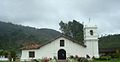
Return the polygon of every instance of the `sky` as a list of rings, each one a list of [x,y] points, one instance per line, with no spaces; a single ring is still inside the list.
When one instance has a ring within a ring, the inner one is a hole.
[[[59,28],[59,23],[62,19],[62,21],[67,23],[69,21],[76,20],[81,23],[84,22],[85,24],[89,23],[89,18],[91,19],[90,22],[96,24],[98,27],[98,32],[100,35],[103,34],[119,34],[120,32],[120,0],[0,0],[0,21],[9,22],[11,22],[17,24],[28,26],[39,28],[47,28],[54,29],[58,31],[60,31]]]

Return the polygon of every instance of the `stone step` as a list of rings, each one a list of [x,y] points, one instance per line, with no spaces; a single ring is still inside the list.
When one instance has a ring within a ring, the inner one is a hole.
[[[65,60],[59,60],[56,62],[68,62]]]

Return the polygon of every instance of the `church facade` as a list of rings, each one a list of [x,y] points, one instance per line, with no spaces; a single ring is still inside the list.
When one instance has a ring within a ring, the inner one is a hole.
[[[66,59],[66,58],[71,56],[75,56],[77,55],[79,57],[85,57],[89,56],[90,58],[94,57],[99,58],[98,42],[97,26],[95,25],[85,25],[83,31],[84,29],[84,39],[83,43],[79,43],[75,42],[75,40],[68,36],[62,35],[59,36],[54,39],[50,40],[49,42],[42,45],[33,44],[28,46],[23,47],[22,50],[21,61],[28,61],[32,59],[41,59],[47,57],[47,58],[51,58],[56,57],[58,59]]]

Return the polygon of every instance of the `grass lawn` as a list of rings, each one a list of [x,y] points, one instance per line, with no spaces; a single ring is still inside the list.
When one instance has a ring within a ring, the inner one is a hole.
[[[1,62],[10,62],[8,61],[0,61]]]
[[[109,60],[96,60],[90,62],[120,62],[120,59],[113,59]]]

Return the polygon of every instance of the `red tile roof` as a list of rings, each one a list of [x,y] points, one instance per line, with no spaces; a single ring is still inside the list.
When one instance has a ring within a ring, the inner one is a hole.
[[[21,48],[23,50],[28,50],[35,49],[39,49],[41,46],[35,43],[31,43],[29,44],[28,44]]]

